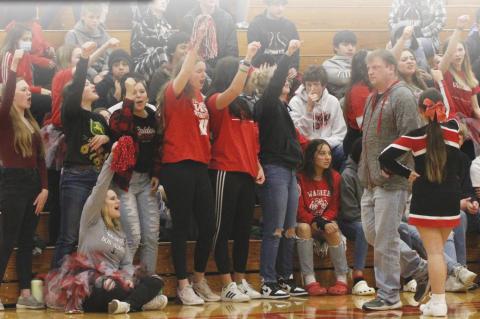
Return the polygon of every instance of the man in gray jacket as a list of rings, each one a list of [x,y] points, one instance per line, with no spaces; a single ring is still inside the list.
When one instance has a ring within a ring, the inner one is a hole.
[[[375,90],[370,96],[366,103],[363,125],[362,150],[358,174],[362,185],[365,189],[361,200],[362,220],[363,227],[368,243],[374,247],[374,262],[376,283],[378,288],[377,298],[363,304],[363,310],[384,310],[401,308],[402,304],[399,297],[400,283],[400,277],[413,277],[417,282],[417,291],[414,298],[418,302],[424,298],[428,291],[428,276],[426,262],[422,259],[400,239],[398,229],[406,204],[408,189],[408,181],[400,176],[385,177],[380,168],[378,157],[383,150],[396,139],[414,129],[418,128],[420,124],[415,97],[405,84],[397,79],[397,63],[394,56],[388,50],[377,50],[370,53],[367,57],[367,66],[369,79]]]

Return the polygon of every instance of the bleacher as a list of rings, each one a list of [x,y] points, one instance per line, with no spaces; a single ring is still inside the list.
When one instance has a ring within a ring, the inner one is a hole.
[[[358,48],[383,48],[389,39],[387,22],[391,0],[346,0],[342,1],[324,0],[290,0],[285,15],[297,24],[303,45],[301,52],[301,70],[311,63],[320,63],[332,56],[332,39],[335,32],[344,29],[352,30],[358,35]],[[121,47],[129,51],[130,43],[130,32],[131,14],[129,5],[116,2],[111,4],[106,24],[110,35],[119,39]],[[74,26],[73,15],[69,4],[58,3],[63,7],[53,19],[49,29],[44,31],[46,39],[56,48],[62,44],[66,31]],[[462,14],[469,14],[473,17],[476,9],[480,6],[478,0],[447,0],[447,25],[441,35],[442,40],[447,38],[455,25],[456,18]],[[165,295],[174,298],[176,282],[171,257],[170,244],[161,242],[159,249],[157,272],[166,279]],[[0,291],[0,297],[5,304],[15,303],[18,295],[18,283],[15,271],[15,252],[11,258]],[[260,240],[251,240],[247,269],[247,280],[258,287],[260,282],[259,272],[260,260]],[[478,246],[480,235],[470,235],[467,239],[467,254],[468,268],[479,273],[480,250]],[[329,259],[315,256],[315,267],[318,278],[322,284],[328,285],[334,282],[333,267]],[[48,273],[54,248],[49,246],[40,256],[35,256],[33,260],[33,273]],[[207,269],[208,281],[218,291],[222,288],[213,258],[210,258]],[[47,212],[41,214],[37,231],[41,238],[48,241]],[[365,276],[369,283],[374,284],[373,261],[373,253],[370,248],[366,263]],[[264,10],[263,0],[250,0],[249,19]],[[238,30],[239,49],[243,55],[246,45],[246,30]],[[188,247],[188,270],[193,271],[193,252],[194,242],[189,242]],[[353,265],[353,244],[349,242],[347,250],[349,265]],[[4,42],[5,32],[0,30],[0,42]],[[298,276],[299,267],[296,261],[295,268]],[[258,207],[256,216],[261,214]]]

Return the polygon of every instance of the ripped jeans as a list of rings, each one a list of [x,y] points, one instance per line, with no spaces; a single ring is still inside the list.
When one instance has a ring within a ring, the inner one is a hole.
[[[277,165],[267,164],[263,166],[265,177],[265,184],[260,187],[260,198],[263,216],[263,234],[261,246],[260,267],[260,273],[265,283],[272,283],[277,282],[277,270],[280,277],[287,279],[293,272],[293,255],[295,243],[295,232],[299,195],[295,170]]]

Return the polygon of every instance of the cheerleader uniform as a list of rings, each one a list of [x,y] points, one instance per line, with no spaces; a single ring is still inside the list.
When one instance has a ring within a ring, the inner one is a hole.
[[[416,226],[427,227],[445,227],[454,228],[459,224],[460,220],[461,180],[464,173],[460,158],[458,124],[454,119],[440,124],[447,150],[447,161],[444,170],[444,178],[441,183],[431,182],[426,178],[426,160],[425,155],[427,151],[426,126],[412,131],[406,135],[399,138],[386,148],[379,157],[381,167],[386,173],[399,175],[408,179],[412,170],[395,160],[410,151],[414,158],[416,172],[420,175],[412,185],[412,197],[409,218],[409,223]]]

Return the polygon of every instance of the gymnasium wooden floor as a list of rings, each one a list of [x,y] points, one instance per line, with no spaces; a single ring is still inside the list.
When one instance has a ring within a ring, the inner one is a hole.
[[[145,312],[122,315],[110,316],[106,314],[91,314],[65,315],[61,312],[49,311],[17,311],[13,309],[8,309],[4,312],[0,312],[0,319],[59,319],[63,318],[76,319],[90,318],[94,319],[113,318],[145,319],[206,318],[223,318],[234,319],[257,318],[282,319],[301,318],[321,318],[325,319],[340,318],[422,318],[417,307],[408,306],[408,299],[414,295],[405,293],[401,296],[404,306],[401,310],[378,312],[365,312],[357,308],[365,301],[371,297],[359,297],[355,296],[294,298],[284,301],[274,301],[260,300],[242,304],[224,303],[207,303],[204,307],[192,306],[179,306],[171,302],[169,306],[160,312]],[[464,293],[447,294],[447,301],[449,305],[448,319],[457,318],[461,319],[472,318],[480,318],[480,288],[472,292]]]

